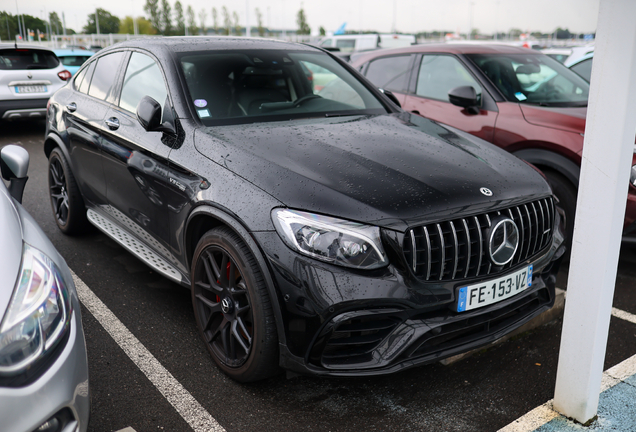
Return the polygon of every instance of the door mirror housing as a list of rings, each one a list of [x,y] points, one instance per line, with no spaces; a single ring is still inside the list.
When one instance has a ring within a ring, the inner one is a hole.
[[[174,124],[170,120],[161,122],[162,116],[162,108],[160,104],[150,96],[144,96],[138,104],[136,112],[138,121],[146,131],[154,131],[165,132],[175,134]],[[166,105],[166,112],[170,111],[168,103]],[[172,118],[171,114],[170,116],[165,116]]]
[[[475,89],[471,86],[462,86],[451,89],[448,94],[450,102],[454,105],[465,108],[472,114],[479,114],[479,103]]]
[[[397,98],[391,91],[380,88],[379,90],[383,93],[396,105],[401,108],[401,105],[398,99]]]
[[[11,195],[17,202],[22,203],[24,188],[28,179],[27,175],[29,164],[29,154],[24,148],[16,145],[7,145],[0,150],[0,169],[3,179],[10,182],[8,190]]]

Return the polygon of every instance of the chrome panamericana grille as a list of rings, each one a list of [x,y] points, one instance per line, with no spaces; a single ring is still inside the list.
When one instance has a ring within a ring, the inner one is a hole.
[[[403,251],[406,261],[415,275],[427,281],[449,281],[499,273],[535,255],[549,245],[552,237],[555,218],[555,210],[552,198],[545,198],[522,205],[474,216],[420,226],[408,230],[404,238]],[[514,221],[519,231],[519,245],[511,262],[503,266],[494,266],[489,258],[488,245],[488,232],[493,219],[500,216],[508,217]]]

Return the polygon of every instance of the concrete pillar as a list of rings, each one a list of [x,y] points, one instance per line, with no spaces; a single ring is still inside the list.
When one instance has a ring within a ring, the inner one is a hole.
[[[554,409],[584,424],[596,416],[607,341],[620,245],[636,128],[636,0],[601,0],[600,5],[589,101],[572,251],[554,402]]]

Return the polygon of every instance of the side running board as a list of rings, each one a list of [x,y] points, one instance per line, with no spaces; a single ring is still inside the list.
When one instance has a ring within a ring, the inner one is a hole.
[[[155,271],[176,282],[182,284],[187,283],[180,272],[172,265],[135,237],[114,224],[110,220],[91,209],[87,209],[87,219],[95,226]]]

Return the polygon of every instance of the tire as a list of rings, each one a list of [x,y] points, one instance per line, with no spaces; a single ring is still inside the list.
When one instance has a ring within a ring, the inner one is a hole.
[[[85,233],[90,225],[86,216],[86,210],[84,202],[71,169],[63,154],[59,148],[54,148],[49,157],[48,172],[49,195],[51,200],[52,209],[54,217],[59,229],[64,233],[69,235]]]
[[[563,259],[568,262],[571,250],[575,215],[577,194],[575,186],[560,173],[550,170],[543,170],[546,176],[554,194],[559,201],[558,207],[560,207],[560,215],[562,219],[562,223],[564,228],[566,251]]]
[[[240,237],[228,228],[222,227],[210,230],[200,239],[193,257],[191,272],[192,301],[198,329],[210,354],[219,367],[229,376],[238,382],[250,382],[265,379],[278,373],[278,341],[274,314],[266,285],[261,271],[254,257]]]

